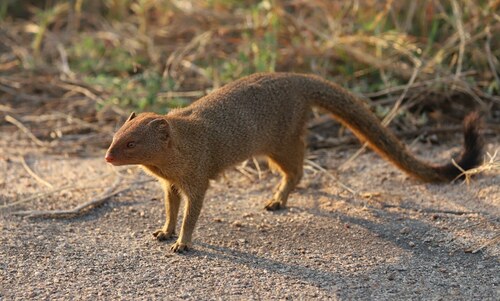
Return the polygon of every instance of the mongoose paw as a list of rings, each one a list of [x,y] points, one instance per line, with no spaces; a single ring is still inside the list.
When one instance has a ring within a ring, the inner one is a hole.
[[[281,202],[275,200],[271,200],[266,204],[265,209],[269,211],[275,211],[280,210],[285,208],[285,206],[281,204]]]
[[[163,229],[157,229],[153,234],[154,238],[158,240],[158,241],[162,241],[170,239],[173,235],[173,231],[166,231]]]
[[[188,251],[190,247],[188,244],[182,243],[178,241],[175,242],[175,243],[171,245],[170,249],[172,252],[179,253],[183,253],[184,251]]]

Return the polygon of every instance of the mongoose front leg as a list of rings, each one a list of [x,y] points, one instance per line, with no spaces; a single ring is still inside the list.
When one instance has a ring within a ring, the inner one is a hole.
[[[189,249],[192,244],[192,235],[195,228],[196,223],[200,214],[206,189],[208,188],[208,180],[202,185],[186,190],[187,197],[183,216],[183,220],[180,233],[178,238],[176,242],[170,247],[171,251],[176,252],[182,252]]]
[[[176,186],[166,181],[162,181],[162,186],[164,191],[166,219],[164,226],[160,229],[156,230],[153,235],[156,239],[160,241],[170,239],[175,232],[175,229],[178,215],[181,198],[180,192]]]

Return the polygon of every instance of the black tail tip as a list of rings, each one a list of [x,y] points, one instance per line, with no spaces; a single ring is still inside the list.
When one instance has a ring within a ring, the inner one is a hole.
[[[482,118],[478,112],[473,112],[466,116],[464,120],[464,146],[465,150],[459,161],[459,165],[465,170],[467,170],[479,166],[482,162],[485,151],[485,143],[484,138],[481,133],[483,126]]]
[[[453,180],[460,176],[463,170],[467,171],[468,170],[476,167],[482,164],[483,157],[485,152],[485,142],[481,132],[483,125],[482,118],[478,112],[473,112],[466,116],[463,121],[464,145],[463,153],[454,161],[462,170],[461,170],[451,163],[439,168],[443,177],[449,180]]]

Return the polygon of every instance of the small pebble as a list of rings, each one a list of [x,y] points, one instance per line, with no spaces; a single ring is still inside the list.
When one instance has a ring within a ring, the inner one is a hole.
[[[232,226],[240,228],[241,227],[243,227],[243,225],[240,221],[236,221],[232,223]]]

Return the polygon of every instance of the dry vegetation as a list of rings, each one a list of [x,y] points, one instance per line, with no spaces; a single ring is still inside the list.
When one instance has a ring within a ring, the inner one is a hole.
[[[166,112],[171,108],[186,105],[225,83],[255,72],[284,71],[315,73],[346,86],[363,97],[372,107],[374,112],[401,135],[407,138],[423,137],[432,143],[433,135],[459,131],[461,118],[471,110],[481,110],[487,123],[486,134],[494,138],[500,133],[499,61],[500,53],[500,1],[431,0],[425,1],[242,1],[222,0],[200,1],[118,0],[99,1],[95,0],[60,1],[10,0],[0,4],[0,125],[12,131],[22,130],[40,149],[53,153],[80,154],[106,147],[112,132],[129,110]],[[339,131],[339,138],[326,138],[320,133],[326,128],[331,133],[331,123],[318,115],[309,126],[316,133],[310,140],[311,148],[322,148],[354,143],[354,138]],[[497,160],[490,160],[489,168],[498,168]]]
[[[108,1],[80,0],[71,4],[66,1],[21,1],[4,1],[1,10],[1,50],[2,92],[26,100],[66,91],[86,96],[101,105],[109,104],[159,110],[184,104],[227,82],[255,72],[270,71],[313,72],[334,80],[373,99],[381,112],[407,90],[405,97],[406,109],[423,103],[435,109],[447,101],[457,108],[478,107],[486,112],[498,107],[500,42],[499,1],[289,1],[202,1],[112,0]],[[43,89],[36,86],[37,81],[51,86]]]

